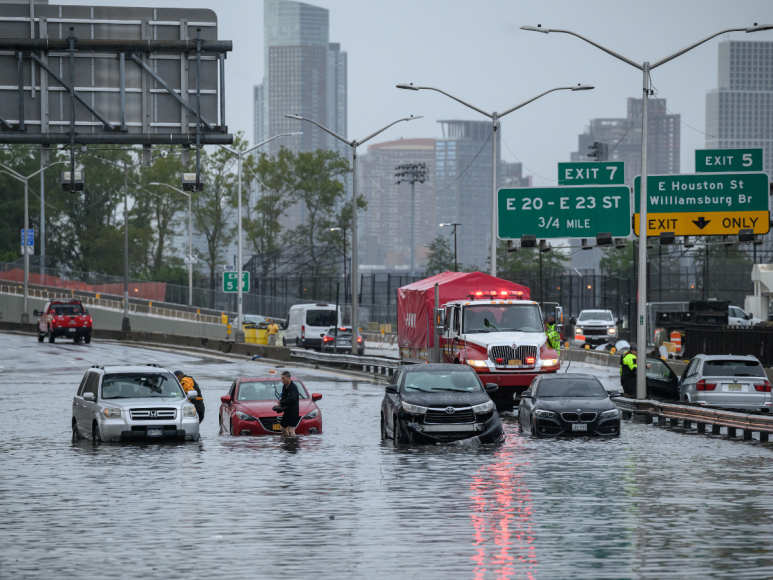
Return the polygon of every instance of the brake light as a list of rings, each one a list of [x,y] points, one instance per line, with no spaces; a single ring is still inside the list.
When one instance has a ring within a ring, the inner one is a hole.
[[[535,358],[533,357],[527,357],[526,359],[526,363],[527,365],[531,365],[535,364]]]
[[[708,383],[706,383],[705,379],[700,379],[696,385],[696,390],[701,391],[711,391],[715,390],[716,386],[716,384]]]
[[[755,390],[761,392],[771,392],[771,384],[769,381],[765,380],[762,384],[755,384]]]
[[[348,330],[345,328],[347,327],[340,327],[339,330],[344,331]]]
[[[358,343],[361,343],[362,341],[362,337],[358,337],[357,340]]]
[[[326,336],[326,337],[323,338],[323,342],[330,342],[334,340],[334,339],[335,338]]]
[[[305,338],[305,325],[302,325],[301,334],[301,338]]]

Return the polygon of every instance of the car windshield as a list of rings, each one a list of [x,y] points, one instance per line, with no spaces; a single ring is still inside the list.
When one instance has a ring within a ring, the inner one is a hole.
[[[117,373],[105,375],[102,384],[102,399],[115,399],[158,398],[162,397],[177,398],[184,398],[182,389],[174,376],[169,373]]]
[[[611,322],[614,320],[612,314],[606,311],[584,311],[579,314],[578,321],[579,322],[594,320],[604,321]]]
[[[473,372],[461,371],[427,371],[407,372],[404,385],[405,391],[432,392],[442,392],[446,391],[455,392],[474,392],[483,390],[477,376]]]
[[[505,305],[484,304],[464,306],[464,327],[463,332],[468,333],[509,332],[543,332],[542,321],[538,306],[530,304],[526,305]]]
[[[766,377],[763,367],[759,362],[755,361],[733,360],[711,360],[706,362],[702,373],[704,376],[715,377]]]
[[[335,328],[329,330],[327,334],[329,336],[334,337],[337,335],[338,338],[351,338],[352,334],[351,328],[342,329],[338,328],[337,332]]]
[[[597,380],[590,378],[566,378],[562,379],[552,379],[542,380],[539,384],[537,394],[538,398],[557,398],[561,397],[582,398],[605,398],[607,394],[604,388]]]
[[[79,315],[84,314],[84,310],[80,304],[70,304],[66,305],[54,305],[50,307],[49,312],[50,314],[59,315]]]
[[[274,381],[250,381],[240,383],[236,401],[252,401],[275,400],[280,398],[283,386],[280,380]],[[297,385],[300,399],[308,399],[308,395],[304,387],[300,382],[296,381],[295,384]]]
[[[306,316],[306,325],[314,327],[324,327],[335,326],[338,322],[335,310],[329,309],[331,310],[308,310]]]

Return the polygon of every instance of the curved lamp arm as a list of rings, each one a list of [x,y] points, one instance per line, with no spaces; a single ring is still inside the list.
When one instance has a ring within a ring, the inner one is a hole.
[[[407,121],[417,120],[418,119],[423,118],[423,116],[411,116],[411,117],[399,119],[393,122],[373,133],[367,137],[359,141],[356,141],[357,144],[363,144],[374,137],[390,127],[400,122]]]
[[[432,90],[441,93],[458,102],[490,118],[493,118],[493,115],[479,108],[474,106],[469,103],[442,90],[434,87],[415,87],[411,84],[401,84],[395,86],[398,88],[410,90]]]
[[[295,119],[301,121],[307,121],[315,125],[324,131],[328,133],[343,142],[351,146],[353,142],[341,136],[324,126],[320,124],[313,120],[309,119],[296,115],[285,115],[285,118]]]
[[[544,92],[521,103],[497,115],[498,117],[502,117],[514,111],[519,109],[528,104],[552,92],[560,90],[591,90],[595,88],[590,85],[578,85],[575,87],[570,86],[566,87],[560,87],[554,88]]]

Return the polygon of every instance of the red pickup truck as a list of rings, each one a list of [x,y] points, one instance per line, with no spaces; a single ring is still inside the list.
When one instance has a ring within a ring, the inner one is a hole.
[[[50,343],[54,343],[57,336],[72,339],[76,344],[82,339],[87,344],[91,342],[92,321],[91,317],[80,301],[73,300],[71,301],[51,301],[47,303],[43,311],[34,310],[34,315],[39,316],[38,323],[38,342],[42,342],[47,334]]]

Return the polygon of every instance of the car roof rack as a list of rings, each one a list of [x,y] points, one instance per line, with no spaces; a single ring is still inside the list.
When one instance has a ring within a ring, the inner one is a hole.
[[[100,365],[92,365],[91,368],[95,368],[104,369],[104,366]]]
[[[147,363],[146,366],[148,366],[160,368],[166,368],[162,366],[162,365],[154,363]]]

